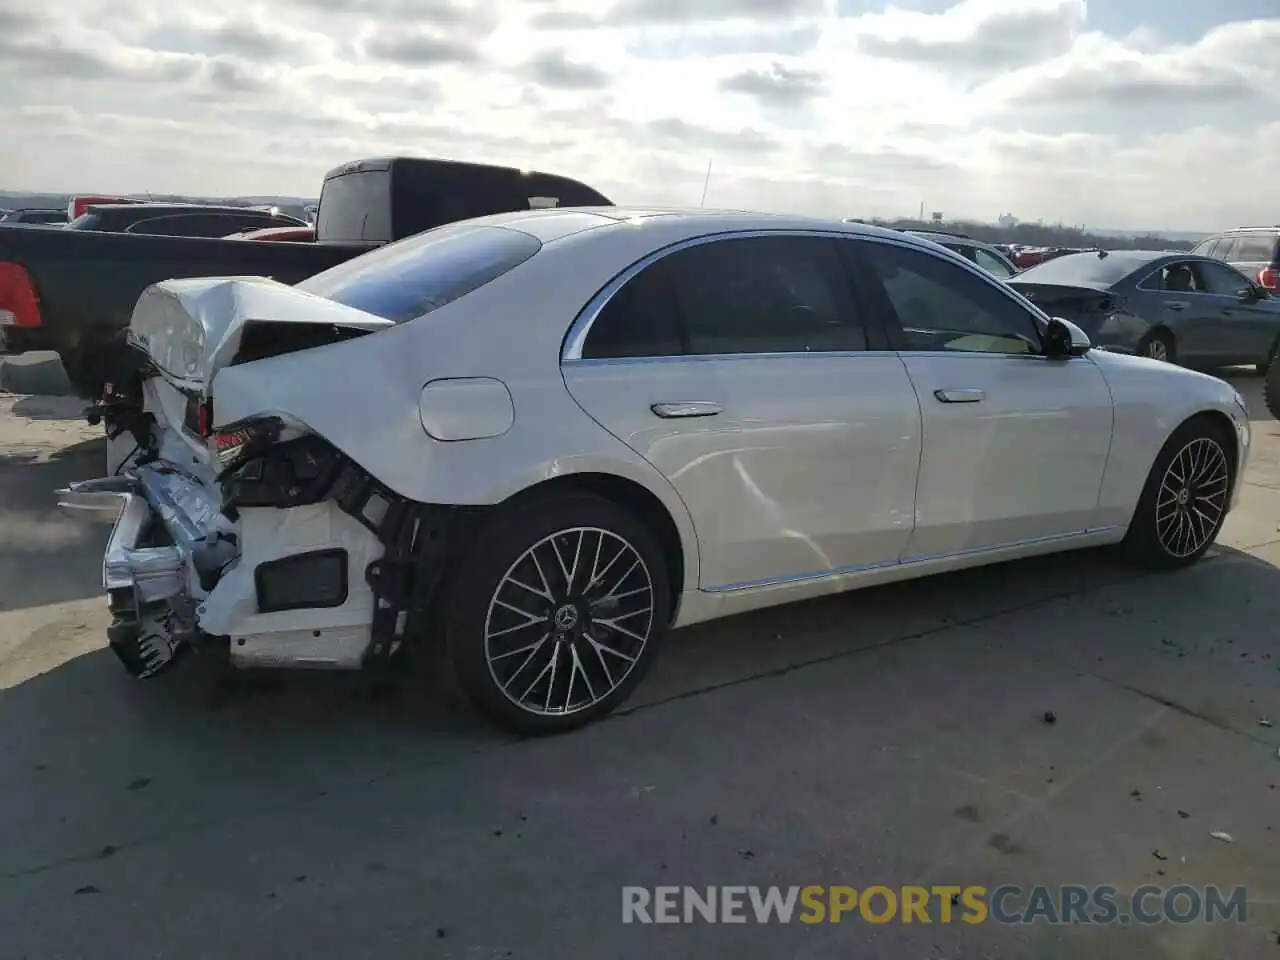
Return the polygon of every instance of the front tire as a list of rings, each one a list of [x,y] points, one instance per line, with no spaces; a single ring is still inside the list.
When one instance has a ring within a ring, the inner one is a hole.
[[[1121,548],[1122,554],[1131,562],[1150,569],[1169,570],[1189,566],[1201,558],[1216,538],[1225,519],[1234,480],[1235,464],[1230,452],[1231,446],[1222,429],[1206,418],[1197,417],[1183,424],[1170,436],[1154,462]]]
[[[475,708],[497,726],[520,735],[554,734],[578,728],[611,712],[631,694],[655,659],[669,620],[672,600],[665,558],[655,538],[630,510],[588,493],[546,498],[502,514],[484,529],[460,566],[445,606],[445,667]]]

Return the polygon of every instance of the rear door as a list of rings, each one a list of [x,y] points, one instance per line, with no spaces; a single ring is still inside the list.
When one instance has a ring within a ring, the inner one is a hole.
[[[703,589],[714,591],[768,585],[896,562],[911,535],[921,439],[919,407],[903,364],[877,331],[868,330],[833,238],[815,234],[721,235],[684,246],[634,274],[604,305],[586,336],[581,358],[567,356],[563,368],[569,391],[588,413],[666,476],[688,507],[698,535]]]

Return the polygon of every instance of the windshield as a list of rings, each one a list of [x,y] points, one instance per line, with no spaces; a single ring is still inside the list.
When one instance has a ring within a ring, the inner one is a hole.
[[[1064,255],[1031,267],[1017,276],[1016,282],[1111,286],[1150,261],[1150,257],[1139,258],[1122,254],[1111,254],[1100,258],[1096,252]]]
[[[66,229],[79,230],[96,230],[100,229],[101,223],[101,219],[99,215],[91,213],[87,213],[76,218],[66,225]]]
[[[483,286],[532,257],[541,247],[540,241],[527,233],[506,228],[458,224],[445,226],[388,245],[334,267],[296,285],[299,289],[398,323],[418,318]]]

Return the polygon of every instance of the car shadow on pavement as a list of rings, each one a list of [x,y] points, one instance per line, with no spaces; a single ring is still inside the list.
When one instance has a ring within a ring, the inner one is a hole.
[[[57,506],[56,490],[70,482],[100,475],[105,461],[105,439],[80,442],[48,454],[41,452],[0,454],[0,610],[12,610],[92,597],[101,594],[101,550],[111,529],[108,523],[80,521],[62,514]]]

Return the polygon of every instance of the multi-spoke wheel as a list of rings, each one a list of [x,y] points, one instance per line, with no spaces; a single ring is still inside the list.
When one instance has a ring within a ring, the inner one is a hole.
[[[1155,461],[1130,526],[1124,545],[1131,558],[1147,566],[1170,568],[1185,566],[1200,558],[1214,541],[1225,519],[1235,474],[1231,446],[1217,424],[1202,418],[1196,418],[1181,426],[1168,440]]]
[[[449,655],[457,676],[471,701],[493,721],[518,733],[551,733],[579,726],[611,710],[630,693],[653,657],[670,614],[670,590],[663,555],[649,532],[625,509],[602,499],[578,495],[533,505],[480,540],[466,561],[453,596],[447,627]]]
[[[1171,557],[1184,558],[1203,551],[1217,532],[1226,510],[1230,476],[1228,458],[1220,442],[1201,435],[1182,446],[1165,472],[1156,497],[1156,531],[1160,544]]]

